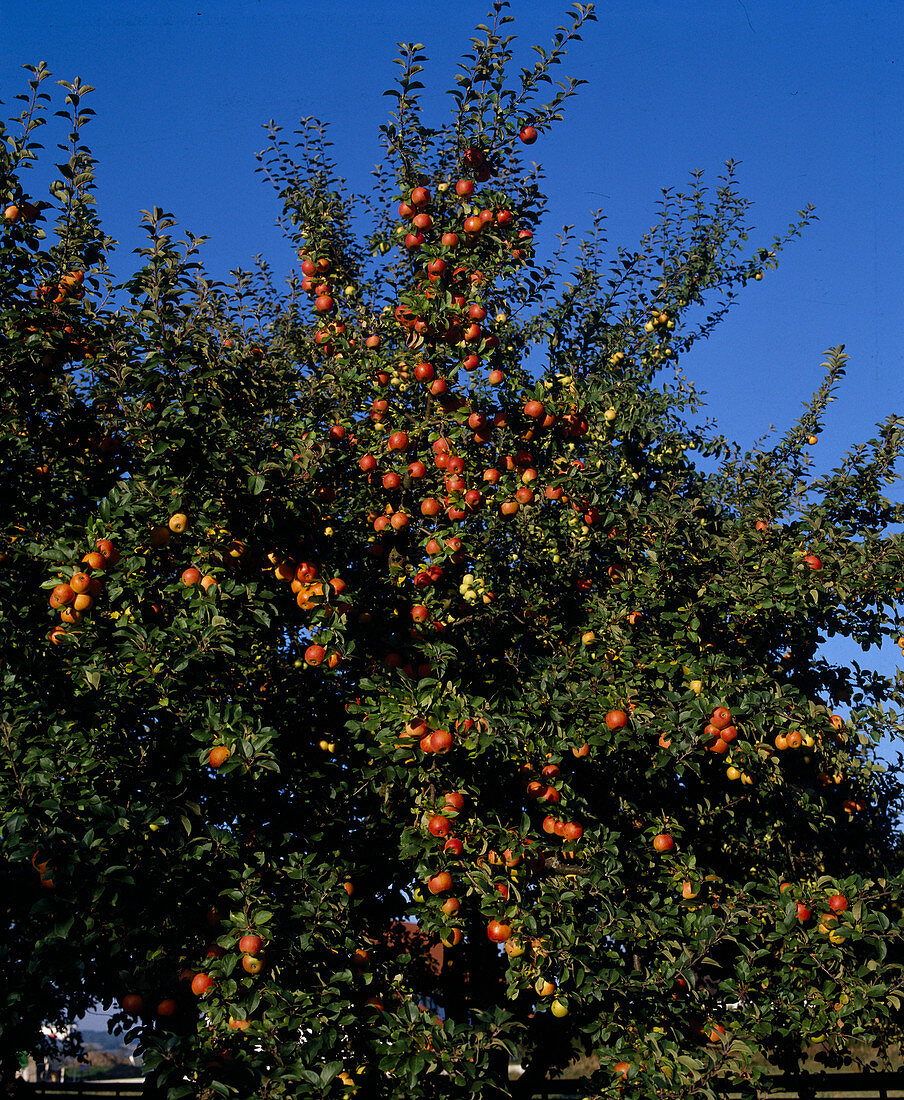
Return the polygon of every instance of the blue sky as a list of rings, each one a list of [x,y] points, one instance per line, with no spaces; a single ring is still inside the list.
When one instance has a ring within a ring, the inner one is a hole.
[[[842,342],[851,356],[848,378],[815,451],[817,463],[831,466],[852,443],[869,437],[885,412],[904,412],[901,355],[904,147],[900,135],[904,93],[897,0],[811,0],[806,4],[775,0],[609,0],[561,70],[589,82],[555,130],[531,148],[547,172],[551,214],[539,234],[541,246],[562,224],[588,225],[592,208],[607,211],[611,241],[629,246],[652,223],[662,187],[683,185],[692,169],[703,169],[714,184],[726,158],[740,160],[740,189],[754,201],[752,219],[766,244],[810,202],[820,218],[785,254],[778,272],[749,287],[728,322],[682,366],[709,396],[709,410],[726,433],[748,446],[770,429],[789,426],[820,381],[823,351]],[[0,95],[10,116],[26,79],[20,65],[46,59],[56,78],[80,76],[98,89],[87,101],[98,113],[85,135],[99,161],[99,201],[106,228],[122,244],[111,264],[123,277],[130,272],[141,210],[161,205],[193,232],[211,237],[202,255],[216,278],[261,252],[281,274],[293,257],[274,225],[277,199],[254,171],[270,117],[290,132],[300,116],[316,115],[331,122],[336,160],[354,187],[365,188],[380,153],[377,131],[391,104],[380,94],[393,81],[396,42],[421,41],[430,60],[425,80],[437,93],[449,87],[472,28],[486,17],[484,0],[393,6],[374,0],[334,5],[297,0],[159,0],[155,3],[45,0],[39,5],[20,5],[0,47]],[[529,64],[533,41],[546,45],[565,11],[547,0],[515,0],[518,60]],[[427,98],[438,123],[448,112],[438,93]],[[877,657],[888,668],[898,653]]]

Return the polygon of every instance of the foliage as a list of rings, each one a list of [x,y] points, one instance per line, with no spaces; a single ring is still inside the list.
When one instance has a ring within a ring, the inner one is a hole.
[[[66,1023],[94,998],[123,1005],[116,1024],[140,1039],[145,1065],[166,1096],[526,1096],[579,1055],[598,1058],[586,1095],[710,1096],[717,1082],[757,1074],[756,1052],[788,1066],[813,1042],[837,1062],[851,1043],[897,1043],[902,989],[900,784],[876,763],[874,745],[900,731],[901,684],[823,658],[820,643],[837,634],[869,647],[900,634],[901,507],[886,499],[904,436],[895,416],[836,470],[816,476],[809,455],[847,362],[841,348],[828,353],[825,383],[778,444],[743,453],[699,421],[700,400],[679,363],[811,218],[807,210],[785,235],[754,248],[731,164],[712,193],[696,175],[685,192],[666,192],[658,222],[635,250],[609,249],[599,215],[587,240],[561,239],[548,261],[534,238],[547,202],[521,148],[547,132],[580,82],[552,76],[593,13],[579,5],[548,51],[514,76],[506,4],[497,1],[452,89],[453,125],[433,130],[420,116],[422,46],[404,46],[373,197],[351,196],[331,161],[324,125],[305,119],[293,144],[274,123],[260,169],[275,186],[302,270],[285,294],[262,267],[223,286],[204,277],[199,242],[159,209],[148,212],[140,270],[115,286],[92,196],[94,163],[82,142],[87,86],[64,84],[69,133],[48,202],[29,199],[24,186],[47,104],[45,68],[32,69],[22,117],[4,137],[0,310],[0,630],[0,891],[11,931],[1,950],[0,1062],[7,1077],[45,1019]],[[509,1086],[511,1058],[526,1072]]]

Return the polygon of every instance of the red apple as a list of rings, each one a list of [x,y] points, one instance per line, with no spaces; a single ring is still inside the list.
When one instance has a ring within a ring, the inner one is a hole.
[[[487,934],[489,939],[494,942],[502,943],[508,940],[511,936],[511,927],[506,923],[495,920],[491,920],[487,927]]]
[[[213,978],[208,973],[197,973],[192,979],[191,984],[192,993],[199,997],[203,997],[214,984]]]
[[[716,730],[721,731],[732,724],[732,717],[730,711],[724,707],[718,707],[713,710],[710,723]]]

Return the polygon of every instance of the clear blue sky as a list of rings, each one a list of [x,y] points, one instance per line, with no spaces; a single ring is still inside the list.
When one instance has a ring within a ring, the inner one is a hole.
[[[848,381],[814,453],[830,466],[851,443],[872,436],[875,422],[888,411],[904,412],[901,364],[904,237],[904,143],[901,138],[904,97],[899,0],[810,0],[803,4],[779,0],[606,0],[562,71],[590,81],[558,127],[531,149],[547,171],[552,212],[540,236],[549,239],[563,223],[586,225],[594,207],[607,211],[612,242],[630,245],[651,224],[661,187],[684,184],[691,169],[703,168],[714,183],[725,159],[739,159],[741,188],[755,203],[752,220],[767,243],[809,202],[821,219],[786,253],[779,271],[749,289],[719,333],[684,362],[685,372],[709,393],[710,411],[727,434],[748,445],[775,425],[786,428],[821,379],[822,352],[843,342],[851,356]],[[421,41],[431,59],[425,81],[438,92],[451,86],[456,63],[487,8],[483,0],[392,5],[376,0],[331,5],[299,0],[164,0],[48,1],[19,6],[0,47],[0,95],[12,115],[14,94],[25,89],[21,64],[46,60],[57,78],[81,77],[98,88],[89,101],[99,115],[85,135],[99,160],[100,204],[107,231],[123,243],[112,266],[124,276],[130,271],[140,209],[157,205],[173,212],[183,226],[211,238],[203,253],[208,269],[217,278],[262,252],[281,273],[293,259],[275,226],[276,198],[255,173],[254,153],[266,144],[261,124],[272,117],[290,132],[299,117],[312,114],[331,121],[336,160],[354,186],[367,188],[369,170],[380,157],[377,131],[392,102],[380,96],[393,79],[396,42]],[[532,42],[547,43],[564,10],[552,0],[515,0],[511,10],[524,64]],[[439,122],[447,110],[438,94],[429,98]],[[888,668],[894,655],[877,659]]]

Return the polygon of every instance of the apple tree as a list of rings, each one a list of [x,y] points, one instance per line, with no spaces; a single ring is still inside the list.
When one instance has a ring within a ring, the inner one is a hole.
[[[902,507],[888,498],[904,436],[894,415],[834,470],[817,472],[810,455],[846,367],[841,347],[827,353],[825,382],[777,442],[744,451],[707,423],[684,363],[747,285],[768,276],[811,212],[780,236],[750,244],[749,210],[730,164],[712,191],[699,176],[665,196],[654,226],[633,249],[609,247],[599,215],[585,239],[549,241],[540,171],[528,160],[582,82],[551,79],[594,13],[579,4],[532,67],[514,70],[507,4],[496,1],[451,89],[452,123],[430,126],[421,107],[423,47],[403,46],[373,194],[354,195],[331,161],[325,125],[307,118],[289,139],[274,124],[259,170],[275,186],[298,269],[286,292],[262,263],[222,284],[204,274],[201,243],[160,208],[147,212],[139,270],[118,283],[94,200],[94,162],[83,140],[90,87],[64,83],[62,159],[46,200],[28,192],[50,98],[43,65],[31,70],[21,115],[3,135],[0,252],[0,791],[0,893],[11,933],[0,948],[0,1071],[8,1085],[22,1050],[38,1048],[42,1021],[69,1022],[95,999],[115,1008],[114,1024],[138,1041],[151,1084],[162,1097],[533,1096],[569,1063],[585,1058],[584,1095],[688,1097],[798,1061],[807,1046],[840,1065],[856,1044],[882,1050],[901,1040],[901,785],[875,756],[878,741],[901,733],[899,681],[827,660],[820,645],[835,635],[869,648],[901,634]]]

